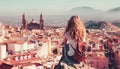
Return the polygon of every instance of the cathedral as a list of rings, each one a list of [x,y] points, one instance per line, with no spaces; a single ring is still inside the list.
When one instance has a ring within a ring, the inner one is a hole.
[[[44,30],[44,21],[42,13],[40,15],[39,23],[36,23],[33,18],[32,21],[29,23],[27,23],[25,13],[22,15],[22,27],[20,28],[25,29],[31,30],[34,29]]]

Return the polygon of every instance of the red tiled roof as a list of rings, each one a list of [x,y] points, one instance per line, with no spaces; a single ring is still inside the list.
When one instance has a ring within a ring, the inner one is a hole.
[[[36,59],[40,60],[40,58],[39,57],[35,57],[36,53],[34,53],[36,52],[30,53],[20,54],[16,54],[12,55],[9,57],[7,57],[11,60],[5,60],[11,63],[12,64],[14,64],[24,62],[28,62],[34,60],[38,60]],[[26,59],[23,57],[27,56]],[[17,60],[16,58],[17,56]]]
[[[19,44],[23,44],[27,41],[18,41],[15,43]]]
[[[40,66],[43,64],[38,63],[33,63],[37,66],[35,67]]]

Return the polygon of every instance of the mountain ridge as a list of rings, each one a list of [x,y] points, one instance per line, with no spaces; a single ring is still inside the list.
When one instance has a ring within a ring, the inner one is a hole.
[[[115,7],[117,8],[113,8],[109,10],[107,11],[109,12],[120,12],[120,7]]]
[[[75,7],[70,10],[70,11],[74,12],[79,11],[79,12],[84,11],[95,11],[99,12],[103,10],[92,8],[94,7],[85,6],[81,6],[83,7]],[[114,7],[116,8],[111,8],[106,11],[103,12],[119,12],[120,11],[120,7]]]

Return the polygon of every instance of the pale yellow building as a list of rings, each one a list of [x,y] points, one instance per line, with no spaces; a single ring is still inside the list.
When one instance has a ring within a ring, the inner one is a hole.
[[[0,44],[0,60],[2,60],[6,58],[6,45],[2,44]]]

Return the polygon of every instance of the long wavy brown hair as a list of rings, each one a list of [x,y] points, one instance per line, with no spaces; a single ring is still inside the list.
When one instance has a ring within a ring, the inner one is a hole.
[[[77,41],[83,41],[86,36],[86,31],[85,27],[79,17],[80,16],[72,16],[69,20],[66,28],[64,34],[69,31],[70,31],[70,34],[71,38],[76,40]]]

